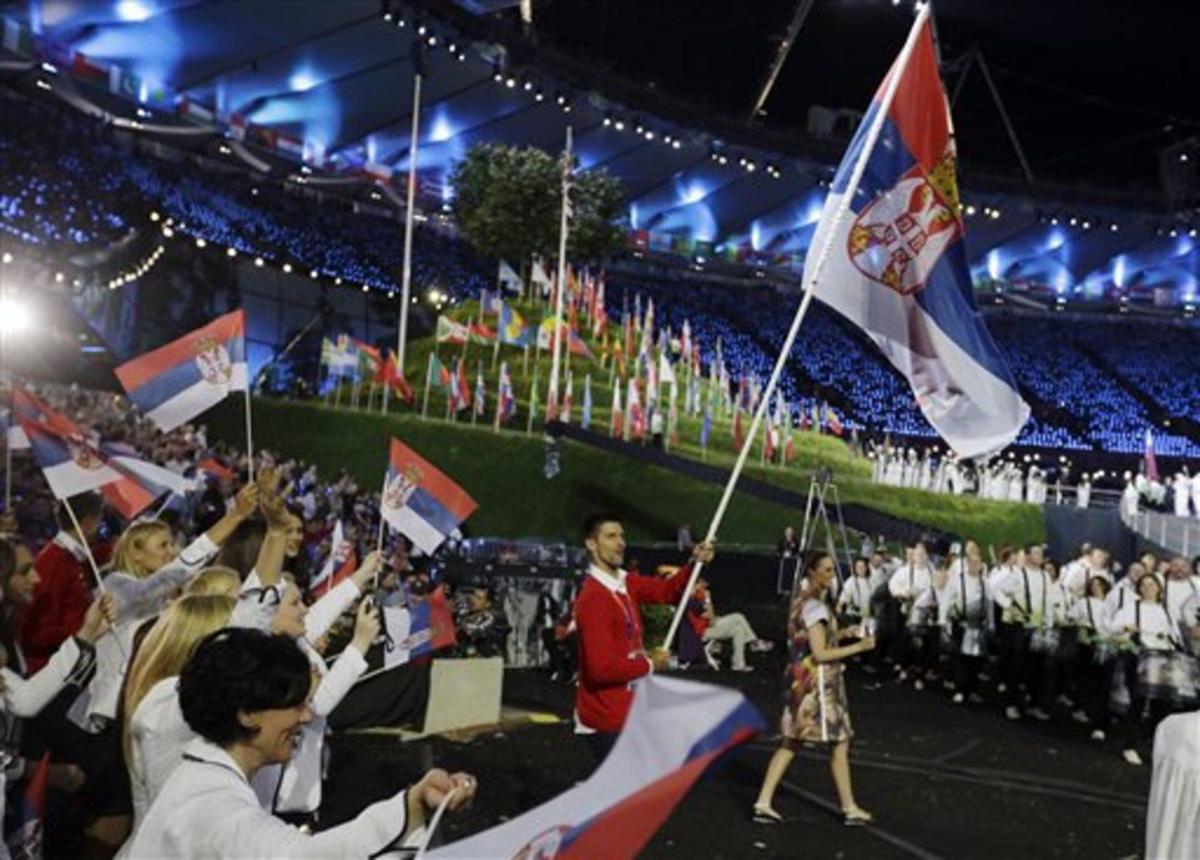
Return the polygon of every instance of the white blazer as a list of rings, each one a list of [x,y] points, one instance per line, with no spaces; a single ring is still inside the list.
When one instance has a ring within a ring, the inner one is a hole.
[[[349,822],[312,836],[279,820],[261,806],[239,765],[221,748],[199,738],[186,745],[182,762],[173,772],[130,842],[126,856],[135,860],[218,860],[225,858],[246,858],[254,860],[301,860],[305,858],[366,857],[375,856],[399,840],[408,828],[406,791],[371,806]]]

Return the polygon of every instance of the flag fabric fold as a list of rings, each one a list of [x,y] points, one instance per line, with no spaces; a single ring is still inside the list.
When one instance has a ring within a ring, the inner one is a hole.
[[[830,243],[827,257],[814,250],[806,260],[804,281],[818,298],[865,331],[894,366],[906,377],[927,420],[960,456],[973,457],[993,453],[1014,441],[1031,413],[974,303],[956,176],[956,159],[949,108],[939,75],[928,13],[922,13],[906,46],[881,85],[838,170],[810,247],[817,250]],[[837,219],[859,159],[866,159],[861,179],[844,218]],[[892,80],[897,81],[890,106],[884,104]],[[868,149],[876,124],[881,123],[876,143]]]
[[[635,695],[629,718],[611,753],[591,777],[552,800],[498,826],[428,853],[429,858],[496,857],[547,858],[636,857],[695,783],[720,757],[762,731],[765,723],[751,704],[738,691],[674,678],[649,675],[635,682]]]

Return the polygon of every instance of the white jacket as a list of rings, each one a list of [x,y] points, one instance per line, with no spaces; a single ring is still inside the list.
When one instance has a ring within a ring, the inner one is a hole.
[[[148,811],[140,829],[133,837],[125,856],[139,860],[223,860],[227,858],[247,858],[251,860],[299,860],[303,858],[368,857],[376,855],[399,840],[408,828],[406,791],[371,806],[343,825],[310,835],[279,820],[262,807],[240,767],[223,749],[199,738],[186,745],[183,758]]]
[[[89,717],[108,722],[116,718],[121,691],[132,654],[135,634],[143,622],[163,612],[175,597],[217,554],[220,548],[205,535],[201,535],[181,551],[176,558],[150,576],[138,578],[123,572],[112,572],[104,577],[104,589],[113,596],[116,604],[118,623],[111,636],[106,636],[97,643],[97,672],[89,688],[91,699],[87,712]]]

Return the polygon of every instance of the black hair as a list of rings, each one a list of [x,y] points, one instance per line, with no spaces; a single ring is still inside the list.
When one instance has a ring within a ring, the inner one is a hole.
[[[58,527],[64,531],[73,531],[73,524],[67,507],[68,503],[77,520],[81,523],[84,519],[94,516],[101,516],[103,512],[103,504],[100,496],[92,492],[85,492],[57,502],[55,510],[55,517]]]
[[[582,536],[585,541],[589,539],[594,539],[602,527],[605,523],[614,522],[621,523],[620,518],[610,513],[594,513],[585,519],[582,528]]]
[[[1025,553],[1031,553],[1035,550],[1044,549],[1043,544],[1037,543],[1030,543],[1025,546]]]
[[[260,516],[253,516],[240,522],[221,549],[214,563],[215,565],[226,566],[236,570],[243,579],[247,577],[256,564],[258,554],[267,532],[266,522]]]
[[[308,659],[292,638],[246,628],[225,628],[209,635],[201,641],[181,672],[179,683],[179,699],[184,719],[192,730],[212,743],[223,746],[253,738],[256,732],[239,721],[239,714],[296,707],[308,699],[311,683],[311,667]]]

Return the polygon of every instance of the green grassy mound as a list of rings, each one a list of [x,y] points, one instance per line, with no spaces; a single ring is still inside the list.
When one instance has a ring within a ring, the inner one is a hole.
[[[472,533],[576,539],[579,525],[587,515],[601,509],[621,516],[633,541],[673,541],[678,524],[689,523],[696,535],[705,533],[723,487],[563,440],[563,470],[553,481],[543,478],[543,443],[539,434],[526,434],[524,420],[511,423],[522,432],[494,432],[492,426],[395,413],[388,415],[320,405],[259,398],[254,407],[255,445],[316,463],[323,476],[345,467],[364,487],[380,484],[384,473],[388,436],[397,436],[461,484],[481,505],[468,524]],[[856,459],[839,439],[809,433],[798,435],[796,461],[787,468],[751,461],[747,475],[802,493],[808,491],[809,469],[818,464],[831,468],[845,503],[854,502],[956,534],[971,535],[986,545],[1040,540],[1045,533],[1040,511],[1035,506],[990,502],[872,485],[863,462]],[[724,544],[773,545],[785,524],[799,525],[803,512],[737,493],[718,536]],[[241,402],[234,398],[212,412],[207,419],[212,437],[242,447],[244,430]],[[708,449],[709,464],[731,466],[734,458],[727,441],[722,450]],[[700,457],[681,445],[676,454]]]

